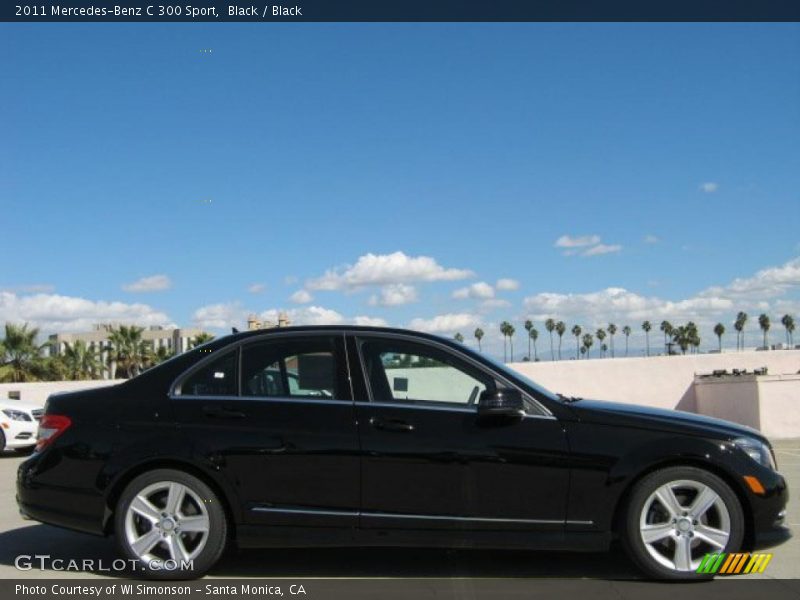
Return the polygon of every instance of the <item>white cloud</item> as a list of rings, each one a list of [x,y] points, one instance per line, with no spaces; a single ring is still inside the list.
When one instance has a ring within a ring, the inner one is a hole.
[[[313,305],[311,306],[284,310],[273,308],[259,313],[259,318],[266,321],[277,322],[280,313],[286,313],[292,325],[336,325],[344,323],[345,319],[341,314],[331,309]]]
[[[305,304],[310,302],[313,300],[313,296],[306,290],[300,289],[295,292],[290,296],[290,300],[295,303],[300,304]]]
[[[554,245],[558,248],[579,248],[594,245],[600,243],[601,239],[599,235],[589,235],[572,237],[568,235],[563,235],[557,239]]]
[[[500,308],[507,308],[511,306],[511,303],[504,299],[495,298],[491,299],[488,299],[480,303],[480,308],[483,310],[492,310]]]
[[[613,244],[609,245],[601,243],[590,248],[581,253],[584,256],[594,256],[621,252],[622,246],[618,244]]]
[[[705,182],[699,185],[699,189],[706,193],[713,193],[719,190],[719,184],[715,182]]]
[[[656,244],[660,242],[660,238],[652,234],[646,234],[643,239],[644,243],[649,244]]]
[[[387,321],[381,318],[365,316],[357,316],[352,319],[353,324],[363,326],[383,327],[387,326]]]
[[[519,289],[520,285],[519,281],[514,279],[508,278],[502,278],[497,280],[496,285],[496,289],[499,291],[511,291]]]
[[[452,295],[453,298],[458,299],[465,299],[469,298],[476,299],[489,299],[494,297],[495,291],[491,285],[485,282],[478,282],[469,286],[455,290]]]
[[[266,288],[266,285],[262,283],[254,283],[248,286],[247,291],[252,294],[259,294],[264,292]]]
[[[382,286],[380,294],[371,296],[369,300],[369,305],[390,306],[398,306],[403,305],[417,301],[417,292],[414,286],[400,283]]]
[[[760,299],[770,298],[782,295],[791,289],[800,286],[800,256],[787,262],[781,266],[765,268],[759,271],[752,277],[735,279],[725,287],[711,287],[700,294],[704,296],[725,295],[736,298],[758,297]]]
[[[391,254],[379,255],[370,253],[359,257],[355,264],[329,270],[321,277],[306,281],[306,288],[317,290],[354,290],[371,285],[385,285],[403,283],[459,280],[473,276],[470,270],[441,267],[434,258],[423,256],[411,257],[400,251]]]
[[[216,328],[218,329],[236,327],[242,327],[246,322],[248,314],[246,310],[237,302],[221,303],[204,306],[197,309],[194,313],[192,319],[197,326],[203,328]]]
[[[439,315],[429,319],[419,318],[412,319],[408,325],[409,329],[433,333],[454,333],[461,330],[465,331],[478,324],[478,316],[468,313],[450,313],[448,314]]]
[[[150,292],[167,290],[172,286],[172,282],[168,276],[163,274],[158,274],[150,276],[143,277],[133,282],[123,285],[122,289],[127,292],[136,293]]]
[[[55,290],[55,286],[48,284],[24,284],[17,286],[13,286],[5,288],[0,288],[0,291],[6,291],[16,293],[32,294],[41,293],[49,294]]]
[[[120,302],[94,301],[78,297],[50,294],[40,294],[20,296],[12,292],[0,292],[0,322],[26,322],[47,332],[69,332],[88,331],[95,323],[114,323],[135,324],[141,326],[162,325],[166,326],[172,324],[166,314],[148,305],[137,303],[131,304]]]

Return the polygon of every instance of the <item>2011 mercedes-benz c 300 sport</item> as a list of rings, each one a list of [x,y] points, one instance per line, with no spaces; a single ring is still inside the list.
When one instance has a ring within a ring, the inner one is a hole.
[[[20,510],[31,519],[95,534],[115,536],[121,554],[152,578],[199,576],[213,566],[226,547],[379,546],[516,548],[600,551],[619,539],[634,562],[648,577],[692,580],[705,554],[773,546],[789,536],[783,523],[788,490],[767,440],[754,429],[693,414],[560,396],[455,341],[410,331],[357,327],[294,327],[228,335],[171,359],[118,386],[52,395],[48,400],[35,453],[19,467],[17,487]]]

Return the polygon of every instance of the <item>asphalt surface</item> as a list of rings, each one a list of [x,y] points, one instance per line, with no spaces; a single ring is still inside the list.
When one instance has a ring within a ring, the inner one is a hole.
[[[317,588],[327,585],[337,588],[348,585],[356,586],[345,593],[348,597],[367,596],[379,581],[381,594],[387,597],[428,596],[462,598],[488,597],[497,594],[530,596],[532,579],[537,581],[535,588],[543,593],[547,590],[560,594],[581,591],[573,586],[580,580],[595,581],[592,593],[610,597],[640,597],[644,590],[648,596],[659,597],[664,584],[643,581],[620,550],[600,554],[505,551],[391,549],[369,549],[279,550],[257,550],[228,553],[206,578],[262,578],[289,583],[303,582]],[[49,569],[21,571],[14,567],[18,555],[49,555],[53,558],[72,559],[90,559],[109,566],[116,557],[113,541],[23,520],[18,513],[14,495],[16,469],[24,457],[8,452],[0,456],[0,579],[82,578],[87,580],[130,576],[103,572],[69,572]],[[774,556],[765,574],[724,580],[720,578],[709,584],[702,584],[704,597],[715,596],[734,598],[757,582],[743,583],[755,579],[794,579],[798,581],[771,584],[800,599],[800,444],[800,439],[775,443],[779,468],[790,484],[790,498],[787,522],[798,536],[772,550]],[[761,596],[766,590],[762,587],[752,591]]]

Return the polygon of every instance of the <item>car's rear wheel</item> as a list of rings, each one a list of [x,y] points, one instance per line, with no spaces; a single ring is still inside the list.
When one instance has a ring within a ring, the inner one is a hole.
[[[115,513],[115,532],[118,545],[123,555],[134,562],[136,571],[150,578],[175,579],[200,576],[213,566],[223,552],[227,537],[227,522],[225,512],[213,490],[200,479],[182,471],[169,469],[159,469],[142,474],[131,481],[120,496]]]
[[[687,580],[708,578],[708,575],[698,574],[697,570],[706,554],[737,551],[741,546],[744,536],[744,517],[741,505],[736,495],[721,478],[703,469],[688,466],[666,468],[650,474],[637,483],[631,493],[624,519],[622,542],[632,560],[648,576],[659,579],[678,579]]]

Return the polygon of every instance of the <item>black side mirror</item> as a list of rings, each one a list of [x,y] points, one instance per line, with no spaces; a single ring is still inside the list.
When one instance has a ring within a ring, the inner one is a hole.
[[[503,388],[492,391],[486,389],[481,393],[478,404],[478,417],[510,417],[519,418],[525,415],[525,407],[522,395],[520,391],[515,389],[501,389]]]

